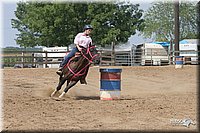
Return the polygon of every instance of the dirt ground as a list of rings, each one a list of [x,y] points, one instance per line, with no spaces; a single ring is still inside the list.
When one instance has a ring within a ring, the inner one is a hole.
[[[198,66],[194,65],[186,65],[181,69],[177,69],[172,65],[168,66],[153,66],[115,67],[101,67],[95,66],[90,68],[87,79],[88,84],[86,85],[78,84],[69,90],[63,101],[57,101],[49,97],[55,88],[58,82],[58,75],[54,72],[58,69],[52,68],[30,68],[18,69],[8,68],[2,69],[3,83],[3,131],[17,131],[21,130],[32,131],[63,131],[84,131],[93,130],[97,131],[116,130],[147,131],[164,131],[173,130],[178,131],[182,130],[187,131],[197,131],[198,124],[197,126],[198,88],[197,84],[198,80]],[[119,100],[100,100],[100,75],[99,68],[122,68],[121,78],[121,96]],[[184,119],[189,118],[196,124],[191,124],[187,127],[173,122],[184,120]]]

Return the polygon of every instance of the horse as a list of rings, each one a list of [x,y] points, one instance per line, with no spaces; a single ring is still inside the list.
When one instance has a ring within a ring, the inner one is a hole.
[[[93,62],[94,65],[96,60],[97,61],[99,59],[98,52],[96,49],[97,48],[93,45],[91,45],[86,49],[87,48],[82,48],[77,57],[77,54],[69,60],[69,61],[64,67],[62,71],[62,73],[59,78],[59,82],[55,90],[52,92],[51,97],[54,97],[57,92],[62,88],[63,84],[67,81],[67,84],[64,90],[60,96],[59,95],[59,99],[62,99],[64,95],[68,92],[69,89],[75,85],[79,80],[81,83],[82,84],[87,84],[85,80],[86,77],[90,66]]]

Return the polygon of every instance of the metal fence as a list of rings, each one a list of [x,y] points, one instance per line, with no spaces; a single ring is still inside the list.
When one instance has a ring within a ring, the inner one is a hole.
[[[191,51],[167,51],[151,49],[132,49],[130,50],[124,51],[120,50],[112,52],[114,51],[110,50],[104,50],[100,51],[100,55],[101,59],[100,61],[100,65],[107,65],[126,66],[141,66],[145,65],[152,66],[159,66],[175,64],[175,56],[177,52],[180,56],[183,56],[183,64],[187,65],[188,64],[199,64],[199,51],[192,51],[193,54],[191,54]]]

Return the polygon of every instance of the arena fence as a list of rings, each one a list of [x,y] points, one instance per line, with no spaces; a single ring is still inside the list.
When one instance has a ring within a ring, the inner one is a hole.
[[[97,64],[93,64],[95,65],[106,66],[140,66],[145,65],[152,66],[156,65],[158,66],[175,64],[175,56],[176,54],[183,55],[183,60],[185,65],[192,64],[199,64],[199,51],[193,51],[191,55],[191,51],[184,51],[184,55],[182,51],[169,51],[165,52],[161,51],[156,51],[152,49],[148,49],[148,52],[146,49],[140,50],[131,49],[126,51],[122,50],[99,50],[100,60]],[[0,67],[20,67],[24,68],[29,67],[36,67],[45,68],[52,67],[57,68],[64,58],[62,57],[55,56],[59,53],[66,53],[64,52],[57,52],[35,51],[4,51],[2,54],[1,62],[2,66]],[[51,54],[54,53],[54,56],[50,56],[49,55]]]
[[[54,55],[61,53],[67,53],[65,52],[56,52],[38,51],[4,51],[3,54],[2,59],[1,59],[3,67],[20,67],[24,68],[29,67],[35,67],[48,68],[50,64],[51,65],[55,65],[58,66],[58,63],[59,65],[63,58],[64,57],[59,57],[55,56],[53,57],[48,55],[54,53]]]
[[[133,49],[125,51],[123,50],[117,50],[113,52],[112,50],[103,50],[99,51],[101,56],[100,65],[107,65],[126,66],[151,66],[155,65],[159,66],[175,64],[175,59],[176,55],[181,55],[183,56],[184,64],[198,64],[199,62],[198,57],[199,51],[193,51],[191,55],[191,51],[161,51],[153,49],[136,49],[138,50],[131,48]]]

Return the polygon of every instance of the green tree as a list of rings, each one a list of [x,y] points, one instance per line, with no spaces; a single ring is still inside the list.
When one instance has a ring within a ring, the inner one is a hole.
[[[145,26],[143,31],[142,32],[143,35],[148,38],[155,37],[156,42],[157,41],[164,41],[173,42],[174,38],[174,12],[174,4],[171,2],[161,1],[156,3],[155,4],[154,2],[152,7],[144,14],[144,20],[145,20],[144,24]],[[180,40],[185,39],[196,38],[197,36],[197,15],[196,6],[194,3],[190,2],[185,2],[187,3],[180,3],[179,11],[180,31]]]
[[[143,19],[141,19],[143,11],[137,8],[140,6],[138,4],[134,5],[130,4],[119,3],[117,4],[93,4],[89,5],[89,9],[87,13],[91,16],[91,23],[96,27],[94,33],[95,37],[94,38],[99,45],[100,43],[103,47],[106,44],[110,44],[114,40],[116,44],[120,43],[124,43],[128,41],[128,38],[136,33],[136,30],[142,30],[143,27],[142,22],[143,24]]]
[[[142,30],[143,26],[143,21],[142,16],[143,10],[139,9],[139,4],[134,5],[129,3],[91,3],[92,2],[84,3],[53,3],[49,2],[45,3],[37,2],[18,2],[17,5],[17,9],[15,12],[17,19],[12,19],[12,27],[18,29],[20,32],[16,40],[20,46],[31,47],[39,45],[40,46],[68,46],[73,43],[73,39],[77,33],[82,31],[85,24],[90,24],[94,27],[93,36],[94,44],[104,46],[107,44],[111,44],[112,40],[116,42],[116,44],[122,42],[127,42],[129,37],[135,34],[137,30]]]

